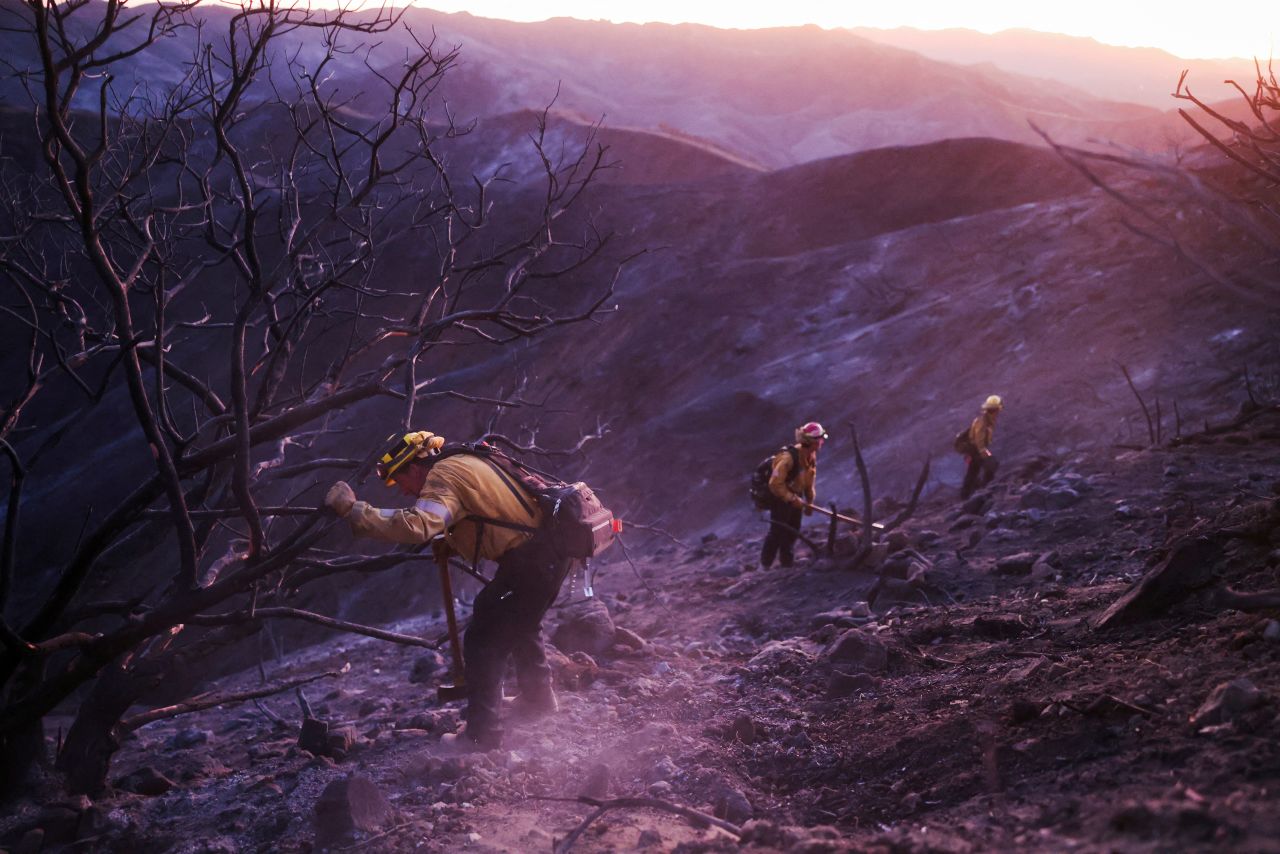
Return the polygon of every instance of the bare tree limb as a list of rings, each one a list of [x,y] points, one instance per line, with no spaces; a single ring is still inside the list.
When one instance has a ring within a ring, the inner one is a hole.
[[[858,569],[871,554],[873,539],[875,535],[874,518],[872,510],[872,494],[868,471],[862,454],[855,424],[850,420],[849,425],[852,438],[856,465],[862,490],[864,506],[864,524],[858,548],[850,564],[850,569]]]
[[[1254,612],[1280,608],[1280,589],[1275,589],[1253,592],[1238,592],[1230,588],[1224,588],[1215,592],[1211,597],[1213,604],[1220,608],[1237,610],[1247,612]]]
[[[1135,386],[1125,365],[1117,363],[1121,370],[1131,391],[1134,395],[1138,402],[1147,424],[1149,440],[1149,444],[1154,445],[1157,440],[1156,431],[1153,424],[1151,415],[1143,398]]]
[[[187,621],[192,624],[212,626],[227,625],[273,619],[294,619],[309,622],[339,631],[361,635],[407,646],[431,648],[432,644],[420,638],[325,616],[313,612],[287,607],[266,607],[239,612],[195,615]]]
[[[931,457],[927,457],[925,462],[906,506],[895,518],[884,526],[882,533],[887,533],[895,529],[908,520],[914,513],[920,497],[929,477],[931,464]]]
[[[737,825],[700,811],[664,800],[653,798],[636,798],[632,797],[601,800],[585,796],[581,796],[575,799],[553,798],[541,798],[545,800],[574,801],[596,807],[595,811],[588,815],[566,838],[556,845],[554,854],[567,854],[576,842],[595,820],[608,811],[615,809],[655,809],[679,815],[701,826],[712,826],[727,832],[737,839],[741,839],[742,829]]]
[[[241,691],[213,692],[199,695],[177,704],[154,709],[123,719],[117,726],[118,732],[127,733],[153,722],[224,705],[257,699],[300,687],[318,680],[339,677],[349,672],[350,663],[338,670],[289,679],[258,688]]]

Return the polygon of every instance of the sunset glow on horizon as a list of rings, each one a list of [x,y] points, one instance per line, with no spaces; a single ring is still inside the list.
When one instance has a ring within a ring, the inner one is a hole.
[[[896,3],[857,4],[798,0],[788,3],[731,3],[700,0],[457,0],[433,0],[416,4],[446,12],[468,12],[477,16],[518,21],[536,21],[556,17],[635,23],[696,23],[725,28],[753,28],[816,25],[827,29],[848,27],[943,29],[962,28],[988,33],[1019,28],[1091,38],[1105,44],[1128,47],[1155,47],[1185,58],[1269,57],[1275,50],[1280,31],[1275,3],[1256,0],[1220,0],[1208,7],[1203,4],[1080,0],[1070,3],[989,2],[956,3],[952,0],[908,0]]]

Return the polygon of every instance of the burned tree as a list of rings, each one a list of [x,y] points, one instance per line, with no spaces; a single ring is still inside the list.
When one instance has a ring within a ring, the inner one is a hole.
[[[1276,190],[1280,177],[1280,88],[1272,66],[1255,63],[1256,79],[1247,85],[1226,81],[1239,93],[1249,116],[1243,120],[1231,118],[1194,94],[1183,71],[1172,97],[1192,104],[1197,112],[1179,108],[1179,114],[1216,151],[1229,159],[1226,169],[1220,159],[1198,156],[1171,161],[1137,155],[1077,148],[1057,143],[1039,128],[1032,127],[1067,161],[1123,208],[1122,224],[1133,233],[1163,245],[1198,270],[1222,294],[1268,308],[1274,305],[1280,285],[1276,264],[1280,251],[1280,200]],[[1240,263],[1240,257],[1258,257],[1259,262]]]
[[[369,439],[359,414],[387,400],[406,426],[424,401],[446,397],[518,405],[454,386],[437,388],[437,376],[488,350],[595,316],[610,298],[619,266],[605,260],[608,236],[571,211],[607,161],[592,132],[566,146],[544,111],[528,137],[535,180],[507,180],[501,166],[473,177],[450,168],[446,154],[464,150],[468,128],[454,122],[437,93],[458,52],[410,32],[386,9],[362,13],[261,0],[205,10],[174,1],[132,10],[122,2],[26,0],[6,8],[4,29],[21,37],[24,51],[9,58],[5,85],[26,90],[30,108],[7,116],[36,141],[5,161],[0,176],[0,320],[9,382],[0,393],[0,441],[9,471],[0,581],[0,765],[11,788],[43,751],[42,717],[74,695],[82,700],[58,761],[76,792],[101,789],[127,713],[157,684],[191,692],[201,669],[191,663],[279,618],[325,619],[279,603],[286,590],[340,572],[386,569],[414,556],[403,553],[339,559],[317,548],[334,524],[323,512],[287,513],[279,506],[316,501],[316,479],[338,469],[359,480],[373,460],[338,449],[338,433]],[[23,527],[33,485],[59,492],[58,515],[70,529],[55,566],[37,565]],[[90,421],[120,456],[69,472],[66,457]],[[97,473],[110,507],[72,485]],[[171,79],[148,79],[155,67],[178,69]]]

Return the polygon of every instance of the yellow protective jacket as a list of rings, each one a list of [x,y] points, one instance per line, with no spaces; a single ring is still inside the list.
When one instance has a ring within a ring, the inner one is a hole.
[[[816,457],[813,464],[806,467],[798,445],[796,445],[796,459],[800,469],[789,485],[788,480],[792,478],[792,454],[786,450],[781,451],[773,457],[773,467],[769,482],[770,492],[780,500],[789,504],[798,497],[810,503],[816,501]]]
[[[380,509],[358,500],[347,517],[354,534],[397,543],[423,543],[442,533],[453,550],[468,560],[476,560],[477,531],[480,531],[479,558],[494,560],[530,539],[531,533],[479,522],[469,516],[483,516],[534,528],[541,526],[542,514],[535,498],[513,478],[506,480],[484,459],[468,453],[445,458],[432,466],[417,501],[408,509]]]
[[[985,455],[993,439],[994,423],[989,421],[984,413],[975,418],[970,427],[968,434],[970,442],[978,455]]]

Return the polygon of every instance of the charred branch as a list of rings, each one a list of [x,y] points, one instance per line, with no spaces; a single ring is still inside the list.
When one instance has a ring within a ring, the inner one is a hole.
[[[1250,592],[1239,592],[1229,588],[1225,588],[1218,591],[1211,597],[1214,604],[1219,608],[1236,610],[1248,612],[1255,612],[1280,608],[1280,589]]]
[[[240,691],[210,692],[196,696],[177,704],[153,709],[121,720],[115,729],[121,735],[135,730],[149,723],[224,705],[258,699],[291,690],[298,689],[302,686],[322,679],[337,678],[349,672],[351,664],[346,664],[341,669],[277,682],[257,688]]]
[[[1147,425],[1149,442],[1151,445],[1157,444],[1157,432],[1152,420],[1152,417],[1144,399],[1136,387],[1126,367],[1122,363],[1119,366],[1124,376],[1129,388],[1137,400],[1145,419]]]
[[[420,638],[338,619],[305,610],[286,607],[265,607],[230,613],[196,615],[189,619],[190,623],[196,625],[217,626],[256,622],[273,619],[291,619],[304,621],[346,633],[356,634],[407,646],[432,648],[433,644]]]
[[[864,510],[863,519],[864,525],[858,541],[858,547],[850,563],[849,569],[858,569],[870,555],[875,534],[874,519],[872,508],[872,494],[869,475],[861,450],[856,427],[853,422],[849,422],[856,464],[862,491]]]
[[[617,809],[653,809],[673,813],[689,820],[698,826],[718,828],[727,832],[737,839],[741,838],[742,830],[739,826],[700,811],[672,802],[654,798],[620,798],[604,800],[583,796],[571,800],[597,808],[555,846],[555,854],[567,854],[576,842],[595,820],[610,810]]]
[[[931,457],[927,457],[907,504],[902,511],[884,526],[882,533],[887,533],[895,529],[910,519],[918,506],[919,499],[928,480],[931,466]]]

